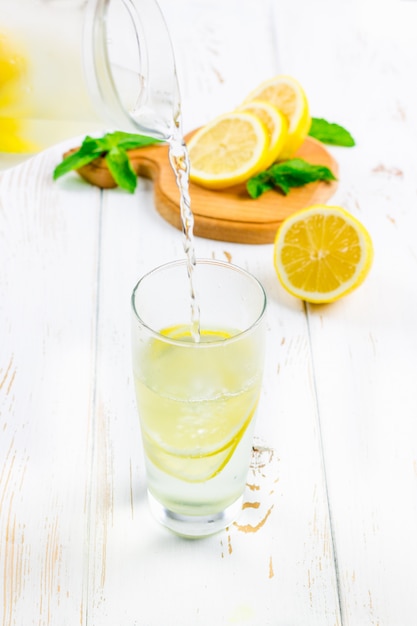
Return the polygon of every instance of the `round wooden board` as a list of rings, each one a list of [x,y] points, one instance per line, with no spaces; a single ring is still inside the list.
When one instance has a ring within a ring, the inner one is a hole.
[[[258,244],[273,243],[278,226],[284,219],[299,209],[319,203],[326,203],[334,193],[337,187],[337,180],[330,183],[322,182],[311,183],[299,188],[293,188],[286,196],[279,191],[272,190],[265,193],[256,200],[250,198],[244,184],[219,191],[211,191],[191,183],[190,188],[191,207],[195,218],[194,235],[206,238],[241,243]],[[167,145],[154,145],[147,147],[129,151],[130,160],[137,174],[151,178],[154,182],[155,207],[163,218],[178,229],[182,229],[180,216],[179,193],[174,174],[169,162]],[[296,154],[310,163],[328,166],[335,176],[338,177],[338,166],[336,161],[321,143],[309,136]],[[91,183],[104,188],[116,186],[102,158],[78,170],[80,175]]]

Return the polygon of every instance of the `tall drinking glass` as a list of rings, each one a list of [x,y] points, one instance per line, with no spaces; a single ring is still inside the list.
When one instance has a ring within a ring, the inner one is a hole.
[[[256,278],[244,270],[230,264],[209,260],[198,260],[192,277],[199,309],[199,333],[191,322],[190,303],[190,284],[185,260],[168,263],[146,274],[135,286],[132,296],[132,326],[133,370],[147,474],[148,496],[152,512],[160,522],[178,534],[191,537],[209,535],[227,526],[239,516],[249,466],[255,417],[263,374],[266,296],[263,288]]]

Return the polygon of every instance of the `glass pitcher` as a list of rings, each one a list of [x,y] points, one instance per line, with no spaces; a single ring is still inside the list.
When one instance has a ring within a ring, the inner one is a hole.
[[[178,127],[180,112],[179,95],[173,51],[167,27],[156,0],[0,0],[0,168],[9,167],[51,145],[68,138],[101,131],[118,130],[149,135],[161,139],[169,139]]]

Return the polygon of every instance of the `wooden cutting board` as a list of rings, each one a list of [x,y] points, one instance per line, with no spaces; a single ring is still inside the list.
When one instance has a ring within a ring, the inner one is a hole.
[[[219,191],[208,190],[191,183],[190,188],[191,205],[195,220],[194,231],[195,235],[205,238],[241,243],[258,244],[273,243],[278,226],[287,216],[302,208],[318,203],[326,203],[334,193],[337,187],[337,180],[330,183],[320,182],[311,183],[300,188],[293,188],[286,197],[280,191],[271,190],[255,200],[249,197],[244,184]],[[168,147],[164,145],[153,145],[128,152],[133,167],[138,175],[150,178],[154,181],[154,198],[156,208],[163,218],[181,231],[179,194],[174,175],[168,159]],[[313,164],[325,165],[330,168],[334,175],[338,177],[338,166],[336,161],[321,143],[309,136],[295,155]],[[111,188],[116,186],[107,167],[104,159],[98,159],[79,170],[79,174],[87,181],[102,188]]]

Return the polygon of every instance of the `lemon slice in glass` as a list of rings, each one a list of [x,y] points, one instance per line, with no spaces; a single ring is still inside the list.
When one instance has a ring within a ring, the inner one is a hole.
[[[185,324],[162,329],[161,334],[172,339],[178,343],[163,343],[157,339],[148,344],[148,352],[144,361],[148,364],[144,380],[136,379],[138,403],[141,418],[143,442],[147,456],[157,468],[173,477],[190,482],[201,482],[209,480],[218,474],[227,465],[251,423],[259,398],[259,378],[253,378],[248,371],[248,357],[254,353],[254,347],[250,340],[233,342],[219,348],[224,340],[238,333],[238,329],[202,329],[200,343],[186,347],[192,340],[191,328]],[[218,345],[214,350],[201,344],[213,342]]]

